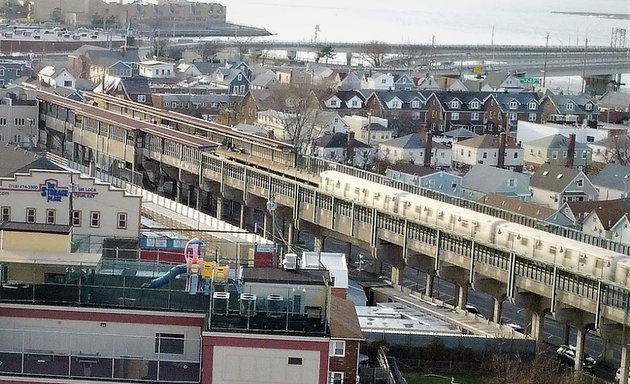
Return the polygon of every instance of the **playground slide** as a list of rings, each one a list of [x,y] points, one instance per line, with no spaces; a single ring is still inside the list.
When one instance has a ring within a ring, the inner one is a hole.
[[[167,284],[172,280],[179,275],[187,272],[187,264],[181,264],[172,268],[164,275],[152,280],[151,282],[142,284],[141,288],[157,288]]]

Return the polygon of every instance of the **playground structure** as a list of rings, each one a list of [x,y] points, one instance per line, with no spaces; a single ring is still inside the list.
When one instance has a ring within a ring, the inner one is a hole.
[[[212,282],[219,283],[224,283],[228,281],[229,265],[220,265],[212,261],[205,261],[202,252],[203,242],[197,238],[193,238],[187,242],[184,251],[185,264],[180,264],[172,268],[165,274],[147,283],[142,284],[141,288],[158,288],[165,285],[182,274],[186,273],[186,282],[185,291],[192,295],[202,292],[209,296]]]

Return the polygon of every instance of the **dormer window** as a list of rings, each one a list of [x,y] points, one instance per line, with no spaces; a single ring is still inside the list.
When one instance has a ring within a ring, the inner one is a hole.
[[[569,102],[568,104],[567,102],[566,109],[572,111],[574,110],[574,104]]]
[[[420,107],[420,103],[419,100],[413,100],[411,104],[412,108],[418,108]]]
[[[591,103],[586,103],[584,107],[585,110],[590,111],[593,109],[593,104]]]
[[[460,102],[458,100],[454,100],[450,102],[450,108],[453,109],[459,109],[460,107]]]
[[[528,109],[531,110],[536,110],[538,105],[535,101],[531,101],[528,105]]]
[[[391,107],[394,108],[399,109],[401,106],[399,101],[397,100],[393,100],[391,103]]]
[[[470,103],[470,108],[473,109],[478,109],[480,108],[480,104],[479,102],[475,100]]]
[[[509,105],[509,109],[513,110],[518,108],[518,102],[514,100],[510,101]]]

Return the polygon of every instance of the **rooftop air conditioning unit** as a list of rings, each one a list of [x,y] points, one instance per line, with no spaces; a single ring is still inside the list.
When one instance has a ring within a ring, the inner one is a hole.
[[[291,253],[287,253],[284,257],[283,264],[283,268],[286,270],[296,270],[297,268],[297,254]]]
[[[267,308],[267,317],[278,317],[282,316],[283,296],[276,294],[271,294],[267,296],[266,304]]]
[[[229,306],[228,305],[230,294],[229,292],[214,292],[213,296],[212,307],[212,313],[219,315],[227,315]]]
[[[256,315],[256,295],[249,293],[242,293],[240,296],[240,315],[250,317]]]

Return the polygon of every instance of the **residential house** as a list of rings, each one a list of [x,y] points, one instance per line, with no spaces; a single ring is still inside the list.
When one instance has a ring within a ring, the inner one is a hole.
[[[138,75],[138,71],[140,60],[137,49],[130,49],[118,51],[112,50],[102,50],[87,50],[84,54],[81,60],[85,62],[89,69],[88,75],[88,79],[98,84],[102,81],[103,76],[130,77]]]
[[[622,123],[630,121],[630,93],[618,91],[608,91],[600,97],[597,103],[601,113],[600,113],[598,121],[621,124]]]
[[[154,93],[151,97],[153,106],[164,109],[169,110],[204,119],[214,121],[221,110],[230,107],[232,103],[229,95],[225,94],[159,94]]]
[[[220,63],[206,62],[200,61],[196,61],[190,64],[186,63],[181,63],[177,65],[177,73],[179,77],[184,78],[202,76],[210,76],[215,73],[218,68],[222,66]]]
[[[573,201],[563,205],[561,209],[574,219],[577,227],[583,232],[592,236],[610,240],[617,243],[630,244],[630,230],[629,226],[630,204],[630,199],[626,198],[601,201]]]
[[[373,116],[383,117],[389,121],[389,127],[394,129],[400,134],[404,134],[416,131],[424,125],[425,119],[425,104],[426,100],[422,94],[416,91],[373,91],[366,99],[366,105],[367,111]]]
[[[408,91],[415,90],[416,86],[413,79],[409,74],[404,73],[402,74],[394,74],[394,90]]]
[[[542,111],[537,94],[532,92],[522,92],[518,93],[510,92],[493,93],[488,96],[484,102],[484,108],[487,112],[487,121],[486,123],[488,132],[498,133],[500,131],[504,131],[508,132],[516,130],[519,121],[526,121],[536,123],[540,123],[542,118]]]
[[[354,71],[350,71],[347,73],[338,73],[339,84],[339,89],[348,91],[357,90],[361,89],[362,79],[363,75],[361,73]]]
[[[441,77],[435,77],[435,83],[439,86],[441,90],[445,91],[456,92],[464,92],[468,90],[461,80],[457,78],[448,77],[445,76]]]
[[[175,64],[156,60],[147,60],[139,63],[139,75],[142,76],[153,79],[167,79],[176,77],[175,68]]]
[[[408,135],[396,138],[378,144],[378,156],[383,159],[391,163],[395,163],[401,161],[435,167],[449,167],[451,163],[451,148],[432,140],[432,135],[429,133],[425,136],[419,133],[413,133]],[[431,140],[431,145],[427,146],[428,141]]]
[[[517,171],[521,171],[523,167],[523,149],[516,143],[514,139],[504,134],[497,136],[487,134],[465,140],[459,141],[452,146],[452,158],[453,164],[456,168],[465,167],[471,167],[477,164],[483,164]],[[502,135],[506,139],[501,139]],[[500,155],[503,151],[503,156]]]
[[[108,76],[105,76],[104,81],[98,85],[94,92],[101,92],[113,96],[147,105],[152,106],[152,94],[147,77],[137,76],[132,78]]]
[[[478,201],[488,194],[492,193],[515,198],[524,201],[528,201],[532,195],[529,187],[530,175],[504,169],[500,169],[486,164],[477,164],[472,167],[463,177],[462,181],[464,198],[475,201]]]
[[[628,164],[630,159],[630,135],[624,133],[617,135],[611,136],[594,142],[589,144],[589,146],[592,150],[592,158],[593,162],[606,164],[611,163]]]
[[[465,128],[476,133],[483,133],[485,129],[485,118],[484,101],[486,94],[478,92],[434,92],[426,99],[426,127],[435,133],[444,132],[460,128]]]
[[[258,118],[258,113],[265,110],[281,108],[281,104],[278,99],[278,95],[275,91],[267,89],[262,90],[256,89],[257,90],[252,89],[244,95],[240,108],[241,122],[249,124],[253,124]]]
[[[530,188],[532,191],[532,201],[552,208],[559,208],[564,202],[597,200],[598,193],[595,187],[588,178],[583,171],[573,168],[544,164],[535,171],[530,180]]]
[[[328,132],[313,141],[308,152],[314,156],[333,161],[352,165],[358,167],[363,168],[372,163],[375,155],[375,149],[360,141],[355,139],[353,132],[343,133],[334,133]]]
[[[335,112],[322,111],[315,109],[310,109],[302,111],[298,114],[287,111],[269,109],[264,111],[259,112],[255,125],[263,128],[270,132],[275,138],[286,141],[296,143],[302,142],[306,145],[314,139],[326,133],[343,133],[347,132],[348,126],[342,118]]]
[[[35,89],[28,88],[15,85],[9,85],[5,88],[0,90],[0,147],[4,147],[12,145],[11,152],[13,152],[13,146],[33,149],[37,147],[39,134],[38,128],[39,112],[39,108]],[[6,158],[1,160],[9,162]],[[6,164],[1,164],[0,166],[6,166]]]
[[[556,134],[539,139],[523,143],[524,155],[524,162],[531,165],[538,165],[546,163],[554,165],[566,166],[587,167],[592,164],[592,149],[586,144],[576,142],[576,137],[574,133],[568,138],[560,134]],[[569,157],[572,150],[574,155]]]
[[[445,171],[442,171],[416,164],[405,162],[390,165],[387,169],[385,175],[394,180],[451,196],[461,198],[463,194],[462,183],[462,177]]]
[[[597,175],[591,177],[591,181],[597,190],[598,194],[599,200],[610,200],[629,197],[630,189],[630,166],[612,163],[608,163]]]
[[[240,71],[250,82],[252,78],[253,71],[249,65],[246,62],[242,61],[238,61],[240,62],[236,62],[231,65],[230,64],[230,69],[237,70],[235,71]]]
[[[549,94],[542,99],[540,103],[542,108],[542,121],[562,123],[591,125],[588,124],[598,121],[600,113],[598,106],[586,95],[555,95]]]
[[[372,72],[370,73],[365,73],[362,78],[361,83],[361,89],[376,90],[394,90],[394,76],[390,73]]]
[[[518,129],[516,133],[517,141],[523,143],[531,141],[552,135],[559,134],[568,137],[572,134],[576,134],[576,142],[591,144],[609,137],[627,133],[629,127],[621,126],[617,126],[599,125],[594,128],[587,126],[580,126],[564,124],[551,123],[547,122],[542,124],[520,120],[518,123]]]
[[[465,86],[468,91],[477,92],[487,92],[489,93],[494,91],[494,89],[483,80],[485,79],[479,79],[476,78],[472,79],[467,79],[463,81],[464,86]]]
[[[330,353],[329,364],[328,383],[357,383],[360,345],[364,339],[359,322],[355,306],[351,301],[332,295],[330,303],[331,318],[330,325]]]
[[[442,89],[434,77],[427,74],[427,76],[422,78],[418,79],[417,84],[417,89],[423,91],[441,91]]]
[[[458,129],[451,130],[443,133],[441,142],[445,143],[446,142],[451,143],[476,137],[480,136],[474,132],[469,130],[465,128],[456,128]]]
[[[525,89],[520,79],[514,74],[502,71],[489,71],[485,77],[482,81],[482,85],[485,89],[490,88],[491,91],[498,92],[519,93],[525,91]]]
[[[29,62],[22,60],[0,59],[0,86],[7,85],[12,83],[16,80],[24,77],[29,78],[32,74],[32,69]]]
[[[230,94],[235,95],[245,95],[249,91],[250,81],[246,74],[239,69],[220,67],[208,79],[211,85],[224,89]]]
[[[264,89],[268,89],[273,87],[277,84],[277,80],[276,73],[269,69],[255,75],[254,76],[250,84],[250,89],[255,90]]]
[[[77,78],[86,79],[90,79],[90,64],[88,60],[87,53],[89,51],[94,51],[99,50],[104,51],[108,51],[109,49],[102,47],[85,44],[74,51],[68,54],[68,64],[67,69]]]
[[[508,212],[520,214],[527,217],[536,219],[540,222],[542,222],[557,226],[572,227],[574,223],[573,219],[566,216],[563,212],[531,202],[522,200],[518,198],[495,193],[488,193],[479,202],[491,207],[498,208]]]
[[[369,116],[367,117],[355,115],[342,117],[348,126],[348,130],[354,132],[355,136],[359,140],[368,144],[368,145],[375,146],[378,144],[392,139],[394,134],[394,130],[388,127],[388,120],[374,116]]]
[[[38,72],[38,79],[41,84],[54,88],[59,87],[71,88],[75,89],[76,78],[65,68],[55,69],[55,66],[46,66]]]
[[[279,68],[274,68],[277,78],[279,84],[292,85],[308,85],[313,84],[313,73],[309,70],[305,68],[291,67],[281,67]]]
[[[338,111],[341,115],[348,115],[365,114],[365,98],[361,92],[354,90],[349,91],[338,91],[334,94],[321,101],[325,109]]]

